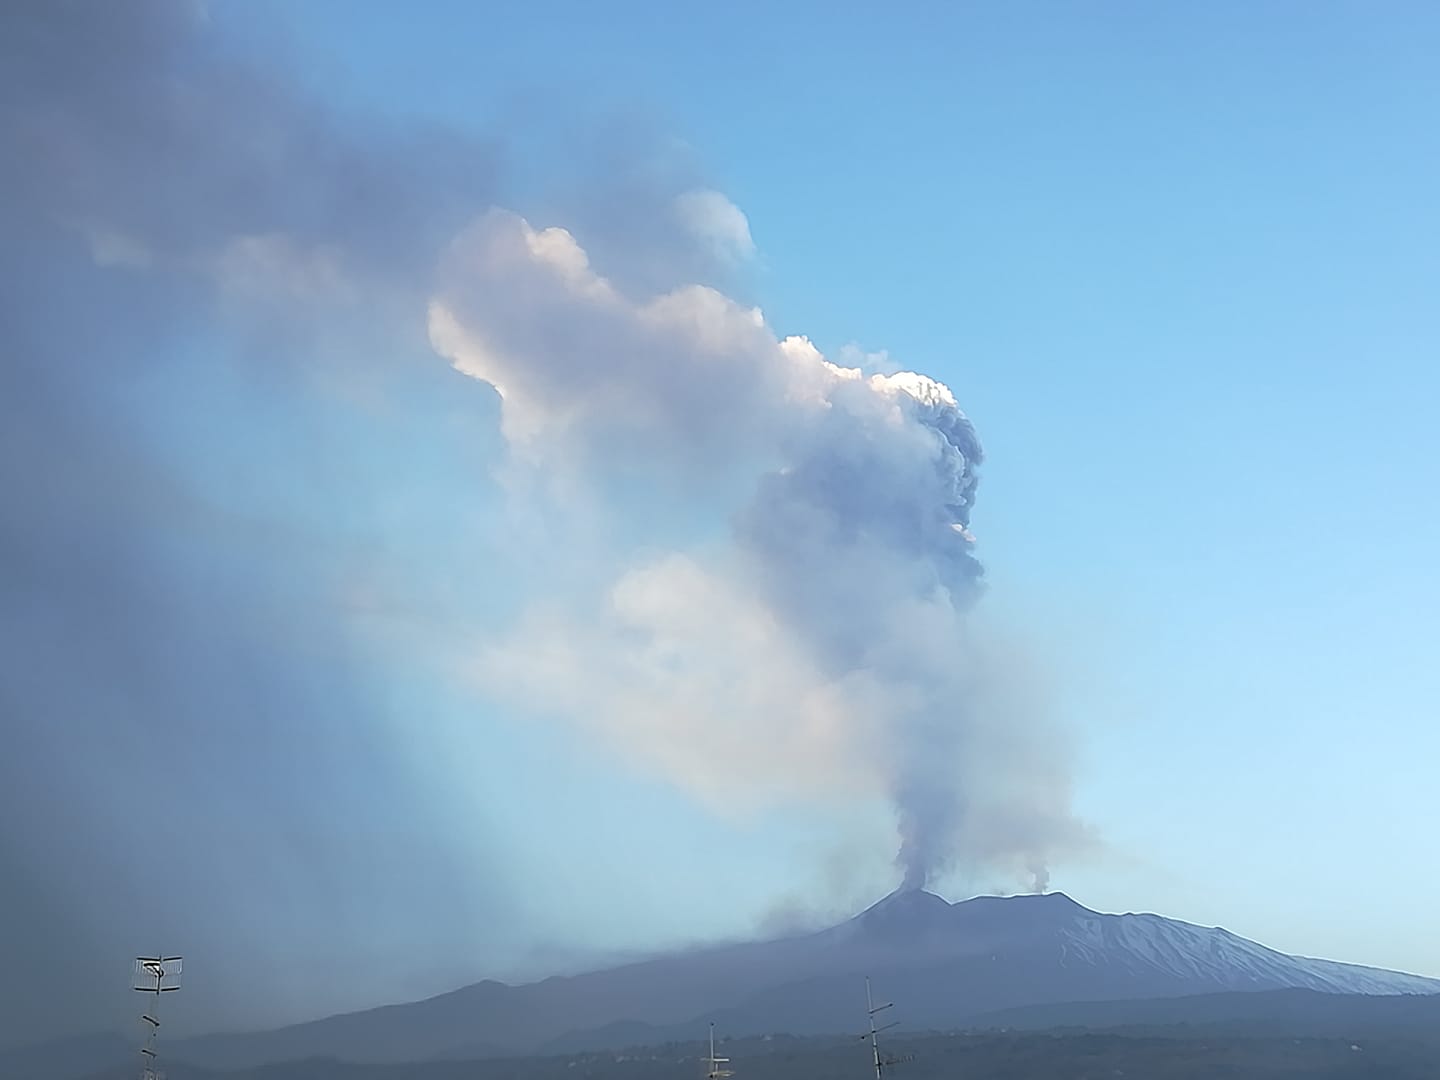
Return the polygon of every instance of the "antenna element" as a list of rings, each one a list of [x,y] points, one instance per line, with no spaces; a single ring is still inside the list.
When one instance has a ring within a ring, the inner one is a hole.
[[[723,1080],[734,1075],[733,1070],[720,1067],[731,1060],[727,1057],[717,1057],[715,1051],[715,1026],[712,1021],[709,1026],[709,1056],[706,1060],[708,1065],[707,1080]]]
[[[164,1074],[156,1069],[159,1002],[162,993],[179,991],[183,959],[178,956],[166,956],[162,953],[154,956],[142,956],[135,959],[132,986],[134,991],[153,995],[153,1001],[148,1004],[140,1019],[146,1026],[145,1038],[140,1050],[143,1065],[139,1080],[164,1080]]]
[[[913,1059],[913,1055],[894,1057],[883,1057],[879,1047],[878,1034],[897,1026],[898,1020],[877,1027],[876,1016],[885,1010],[893,1007],[893,1003],[875,1004],[872,992],[870,977],[865,978],[866,988],[867,1010],[869,1021],[868,1032],[858,1037],[862,1040],[868,1039],[871,1045],[876,1080],[884,1080],[884,1073],[893,1066]]]

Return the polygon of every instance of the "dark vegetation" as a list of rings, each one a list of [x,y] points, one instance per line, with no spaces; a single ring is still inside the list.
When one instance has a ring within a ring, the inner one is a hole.
[[[1440,1077],[1440,996],[1367,997],[1290,990],[1164,999],[1057,1004],[1006,1010],[967,1021],[963,1032],[891,1035],[883,1045],[887,1054],[902,1058],[889,1080],[1167,1080],[1171,1078],[1435,1080]],[[185,1063],[181,1042],[162,1063],[168,1080],[704,1080],[703,1044],[690,1037],[682,1041],[651,1040],[645,1025],[619,1025],[607,1034],[618,1038],[625,1027],[635,1036],[628,1049],[584,1049],[511,1057],[479,1044],[440,1060],[364,1065],[313,1056],[229,1072]],[[856,1037],[773,1035],[725,1039],[721,1053],[731,1058],[736,1080],[871,1080],[869,1046]],[[110,1036],[15,1049],[0,1056],[0,1080],[136,1080],[140,1071],[134,1041]],[[406,1032],[402,1023],[394,1035],[403,1042]]]
[[[1105,1080],[1217,1080],[1221,1078],[1316,1080],[1431,1080],[1440,1075],[1440,1039],[1400,1035],[1354,1042],[1348,1039],[1237,1035],[1221,1027],[1158,1029],[1146,1033],[1083,1032],[936,1034],[896,1037],[884,1045],[887,1055],[903,1059],[891,1073],[895,1080]],[[689,1043],[627,1050],[562,1055],[389,1065],[354,1065],[331,1060],[300,1061],[231,1072],[198,1069],[173,1060],[166,1065],[167,1080],[703,1080],[706,1070],[703,1046]],[[874,1075],[868,1045],[855,1038],[775,1036],[726,1042],[721,1053],[731,1058],[736,1080],[867,1080]],[[135,1080],[139,1068],[116,1066],[94,1075],[92,1080]],[[27,1077],[52,1075],[37,1061],[22,1070]]]

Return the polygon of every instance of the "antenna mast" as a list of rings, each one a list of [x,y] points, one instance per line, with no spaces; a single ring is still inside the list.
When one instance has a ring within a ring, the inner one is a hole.
[[[709,1026],[709,1056],[706,1060],[708,1065],[707,1080],[721,1080],[733,1076],[733,1070],[720,1068],[731,1060],[727,1057],[717,1057],[715,1051],[715,1026],[712,1021]]]
[[[876,1016],[885,1010],[893,1007],[893,1002],[888,1002],[877,1006],[874,1002],[870,977],[865,978],[869,1028],[867,1033],[860,1036],[862,1040],[868,1039],[871,1045],[876,1080],[884,1080],[884,1072],[891,1067],[911,1059],[909,1054],[903,1057],[883,1057],[879,1048],[878,1034],[897,1026],[898,1020],[877,1027]]]
[[[155,1068],[157,1057],[156,1045],[159,1023],[158,1017],[160,994],[179,991],[182,966],[182,958],[178,956],[166,956],[162,953],[150,957],[142,956],[135,959],[132,987],[135,991],[153,995],[153,1000],[147,1006],[140,1019],[147,1025],[144,1042],[140,1049],[143,1063],[140,1080],[164,1080],[164,1074]]]

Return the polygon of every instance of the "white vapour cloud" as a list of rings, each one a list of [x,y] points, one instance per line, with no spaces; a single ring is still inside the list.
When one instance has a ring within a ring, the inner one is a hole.
[[[760,314],[707,287],[687,286],[643,299],[627,295],[595,270],[572,235],[497,211],[477,222],[454,243],[429,312],[431,342],[457,369],[497,388],[506,440],[541,474],[558,470],[602,484],[615,475],[668,473],[700,498],[732,488],[712,483],[716,471],[742,472],[746,495],[727,510],[732,532],[721,547],[640,557],[619,552],[609,590],[584,602],[532,612],[508,639],[483,649],[474,671],[491,692],[589,726],[708,801],[742,792],[750,805],[884,793],[896,808],[905,881],[918,886],[954,860],[1007,868],[1043,884],[1049,859],[1086,841],[1070,814],[1068,745],[1006,651],[983,633],[970,610],[981,588],[969,525],[982,450],[948,386],[914,372],[872,374],[831,363],[805,338],[778,339]]]
[[[504,434],[516,446],[538,454],[542,441],[550,446],[545,456],[572,454],[600,445],[695,452],[761,433],[775,422],[770,414],[793,392],[785,380],[799,372],[784,360],[759,311],[738,305],[714,289],[693,285],[635,304],[590,267],[586,254],[570,234],[559,227],[537,230],[513,214],[495,210],[458,238],[447,260],[448,287],[430,306],[430,340],[460,371],[492,384],[504,399]]]
[[[797,798],[825,799],[842,790],[879,793],[876,778],[862,766],[866,715],[878,690],[862,676],[834,681],[818,670],[804,648],[758,597],[736,590],[736,579],[683,554],[671,554],[622,574],[588,617],[553,609],[532,612],[509,640],[481,652],[476,670],[484,685],[544,711],[571,718],[609,737],[637,760],[675,778],[717,810],[749,811]]]

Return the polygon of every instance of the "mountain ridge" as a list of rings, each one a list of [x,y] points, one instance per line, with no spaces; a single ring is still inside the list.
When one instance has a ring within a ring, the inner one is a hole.
[[[976,897],[952,903],[929,891],[896,891],[834,926],[770,940],[724,945],[638,960],[610,968],[513,985],[486,979],[421,1001],[388,1005],[262,1032],[219,1034],[177,1041],[164,1048],[167,1058],[225,1069],[322,1057],[359,1063],[395,1063],[614,1045],[616,1038],[697,1038],[711,1019],[727,1034],[826,1034],[854,1029],[863,1017],[863,976],[874,976],[877,991],[898,1002],[896,1017],[910,1029],[948,1030],[984,1014],[1069,1002],[1187,997],[1196,994],[1295,989],[1331,994],[1440,994],[1440,979],[1281,953],[1217,927],[1202,927],[1149,913],[1104,914],[1085,907],[1063,893]]]

